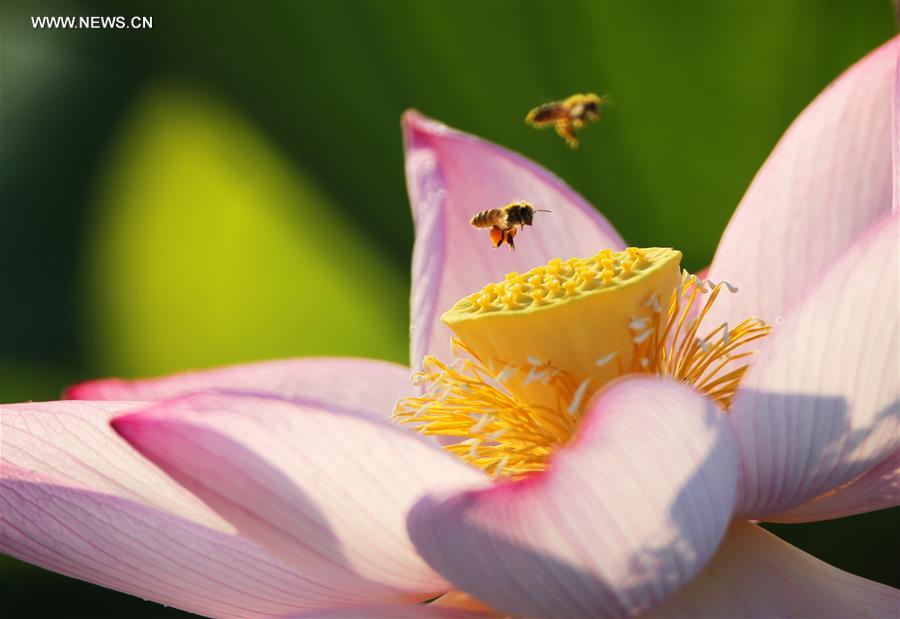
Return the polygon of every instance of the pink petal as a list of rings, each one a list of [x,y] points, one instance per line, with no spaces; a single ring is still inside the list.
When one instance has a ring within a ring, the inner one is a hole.
[[[297,619],[454,619],[487,619],[491,618],[502,619],[502,615],[436,607],[432,605],[414,604],[400,606],[378,606],[330,609],[292,616]]]
[[[349,412],[257,396],[196,394],[115,419],[112,426],[142,453],[247,535],[295,567],[297,571],[338,591],[344,605],[394,601],[421,601],[447,590],[448,584],[423,563],[411,545],[405,527],[406,510],[427,491],[481,481],[482,474],[421,438],[383,421]]]
[[[805,522],[832,519],[888,508],[900,505],[900,448],[893,451],[883,462],[847,484],[804,503],[778,515],[767,517],[768,521],[787,522]]]
[[[231,526],[133,450],[109,428],[108,421],[112,416],[140,405],[115,402],[56,402],[2,406],[2,466],[0,472],[0,550],[14,557],[83,580],[207,616],[267,616],[339,604],[342,599],[331,590],[299,576],[249,540],[235,535]]]
[[[408,111],[403,118],[407,182],[416,234],[413,256],[411,312],[413,318],[411,352],[413,365],[417,366],[427,352],[449,359],[451,331],[438,321],[440,315],[458,300],[513,271],[523,272],[550,259],[590,255],[603,248],[621,249],[625,244],[609,223],[587,202],[559,179],[533,162],[493,144],[449,128],[414,111]],[[536,213],[533,227],[528,227],[516,237],[516,251],[491,246],[487,230],[474,229],[469,222],[475,212],[500,207],[516,200],[524,200],[553,213]]]
[[[711,280],[727,280],[739,288],[739,294],[722,297],[710,315],[710,324],[728,321],[734,324],[751,315],[773,322],[796,300],[802,288],[872,224],[892,209],[892,110],[898,101],[894,85],[899,43],[896,37],[867,56],[834,81],[791,125],[757,175],[727,226],[711,266]]]
[[[842,619],[854,617],[896,618],[900,607],[900,591],[841,571],[790,545],[756,525],[738,521],[733,525],[714,557],[691,583],[648,614],[647,618],[707,617],[712,618],[749,619],[791,617],[806,617]]]
[[[712,403],[682,384],[645,377],[625,379],[606,389],[590,405],[590,415],[572,444],[559,452],[546,473],[488,488],[423,499],[409,514],[410,537],[424,558],[457,587],[489,605],[512,614],[555,618],[635,615],[662,600],[694,576],[713,553],[729,523],[736,494],[737,465],[735,440],[728,422]]]
[[[409,369],[390,362],[351,358],[300,358],[261,362],[188,372],[164,377],[139,380],[103,379],[83,383],[70,387],[65,394],[66,399],[118,400],[156,401],[200,391],[241,391],[272,395],[286,398],[319,401],[368,411],[380,417],[387,417],[392,411],[397,399],[411,393]]]
[[[898,58],[895,69],[893,98],[892,109],[892,146],[893,144],[892,155],[893,182],[892,189],[892,211],[900,210],[900,54],[898,54]]]
[[[732,413],[740,445],[743,474],[739,513],[756,520],[782,512],[849,482],[882,463],[896,448],[900,417],[900,359],[900,306],[900,255],[898,251],[900,213],[887,217],[848,249],[764,343],[735,398]]]

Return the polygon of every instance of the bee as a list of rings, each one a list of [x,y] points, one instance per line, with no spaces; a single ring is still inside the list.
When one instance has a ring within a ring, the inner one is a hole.
[[[516,201],[500,208],[490,209],[476,213],[470,221],[471,225],[477,228],[490,228],[490,238],[494,247],[499,247],[504,243],[508,244],[512,252],[515,248],[514,239],[517,233],[516,226],[521,230],[527,225],[532,226],[535,212],[552,212],[548,210],[536,209],[530,203],[523,201]]]
[[[529,125],[539,128],[545,128],[553,125],[557,134],[564,138],[568,146],[574,150],[580,145],[575,131],[583,128],[587,122],[595,122],[600,119],[600,107],[609,103],[609,98],[590,93],[586,94],[575,94],[562,101],[549,102],[541,105],[531,110],[526,117],[525,122]]]

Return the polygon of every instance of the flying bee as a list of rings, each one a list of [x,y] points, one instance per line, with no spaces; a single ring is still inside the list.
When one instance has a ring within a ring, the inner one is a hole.
[[[530,203],[523,201],[516,201],[500,208],[485,210],[474,215],[470,222],[476,228],[490,228],[490,238],[494,247],[500,247],[504,242],[508,244],[511,250],[515,250],[514,239],[517,232],[516,225],[520,230],[527,226],[533,225],[534,212],[552,212],[548,210],[536,209]]]
[[[549,102],[541,105],[531,110],[526,117],[526,123],[537,128],[544,128],[554,126],[556,133],[564,139],[570,148],[575,149],[580,145],[575,131],[583,128],[587,122],[595,122],[600,119],[600,107],[609,103],[609,97],[589,93],[587,94],[575,94],[562,101]]]

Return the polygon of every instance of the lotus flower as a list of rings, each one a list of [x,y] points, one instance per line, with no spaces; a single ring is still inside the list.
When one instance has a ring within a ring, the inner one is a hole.
[[[762,530],[753,521],[802,522],[833,518],[894,506],[900,502],[898,427],[898,196],[897,38],[870,54],[834,82],[792,125],[753,182],[724,233],[707,280],[680,273],[678,252],[668,248],[629,248],[595,210],[554,176],[517,155],[411,112],[403,117],[408,183],[415,224],[411,347],[416,389],[404,367],[365,359],[304,359],[253,364],[140,381],[102,380],[72,387],[67,401],[13,405],[3,409],[2,550],[15,557],[84,580],[205,615],[353,617],[897,616],[900,591],[835,569]],[[522,234],[516,253],[497,251],[467,223],[475,205],[501,204],[522,197],[554,211]]]

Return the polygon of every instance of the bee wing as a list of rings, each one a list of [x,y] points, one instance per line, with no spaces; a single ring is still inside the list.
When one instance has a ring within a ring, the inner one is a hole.
[[[531,110],[526,117],[526,124],[539,126],[546,125],[562,118],[566,115],[563,107],[556,103],[546,103]]]
[[[509,226],[508,222],[509,212],[508,210],[504,209],[501,214],[500,218],[496,221],[495,225],[504,229],[508,228]]]

